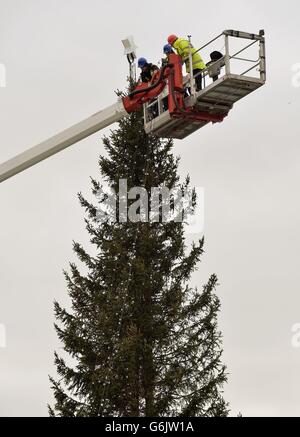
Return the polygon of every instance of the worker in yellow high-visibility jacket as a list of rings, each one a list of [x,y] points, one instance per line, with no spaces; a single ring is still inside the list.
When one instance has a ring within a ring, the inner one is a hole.
[[[192,53],[192,68],[196,83],[196,87],[198,91],[202,89],[202,78],[201,71],[205,69],[206,66],[199,52],[192,46],[191,48],[190,42],[184,38],[180,38],[175,35],[170,35],[168,38],[168,42],[177,52],[177,53],[181,58],[183,63],[185,63],[187,73],[190,73],[191,70],[190,65],[190,58],[189,60],[190,50]]]

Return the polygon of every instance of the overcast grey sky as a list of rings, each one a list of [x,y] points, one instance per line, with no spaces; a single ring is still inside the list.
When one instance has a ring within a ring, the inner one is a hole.
[[[300,320],[299,266],[300,220],[299,196],[300,168],[299,132],[300,89],[292,85],[292,66],[300,62],[299,1],[293,0],[279,3],[253,0],[216,0],[212,2],[182,1],[163,2],[154,0],[144,8],[144,2],[134,0],[130,2],[89,0],[0,0],[0,62],[6,66],[7,86],[0,89],[0,163],[5,160],[115,102],[115,90],[126,86],[127,63],[120,40],[132,33],[139,48],[138,53],[156,62],[161,56],[161,49],[168,34],[192,35],[194,44],[199,46],[224,30],[230,28],[252,32],[265,28],[267,41],[268,83],[265,87],[237,104],[225,123],[204,128],[183,141],[175,141],[175,153],[181,156],[180,174],[190,173],[193,185],[206,188],[205,220],[206,253],[193,282],[201,286],[214,271],[219,276],[222,305],[220,327],[224,335],[224,359],[230,375],[225,395],[235,416],[240,410],[244,416],[300,415],[300,349],[291,347],[292,326]],[[53,351],[60,348],[53,327],[53,299],[68,303],[62,269],[75,259],[71,249],[73,239],[85,244],[88,240],[83,221],[84,213],[78,204],[76,192],[89,193],[89,175],[96,177],[98,156],[104,150],[99,133],[0,185],[1,213],[0,242],[0,324],[6,328],[7,348],[0,348],[0,416],[47,416],[46,404],[52,400],[47,374],[54,374]]]

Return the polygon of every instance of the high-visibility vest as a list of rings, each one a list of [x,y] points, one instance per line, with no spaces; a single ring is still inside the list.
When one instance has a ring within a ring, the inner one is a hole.
[[[189,58],[190,52],[191,50],[192,54],[193,70],[197,69],[201,69],[201,70],[206,68],[206,66],[199,52],[194,47],[190,48],[190,44],[189,41],[182,38],[178,38],[174,43],[173,46],[176,50],[178,54],[182,59],[183,62],[185,62],[186,66],[187,73],[190,73],[190,63]]]

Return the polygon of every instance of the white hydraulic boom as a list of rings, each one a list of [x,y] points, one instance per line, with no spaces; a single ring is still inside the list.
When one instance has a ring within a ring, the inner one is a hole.
[[[128,111],[126,110],[122,98],[118,102],[82,121],[58,134],[5,162],[0,165],[0,183],[10,178],[44,160],[74,144],[103,129],[129,115]],[[125,49],[125,53],[128,59],[130,66],[130,76],[134,81],[135,77],[134,70],[136,55],[135,51],[137,47],[135,44],[132,35],[126,39],[122,41]]]
[[[59,152],[85,138],[98,131],[105,128],[114,123],[119,121],[124,117],[129,115],[125,109],[122,101],[120,101],[84,120],[43,142],[18,155],[4,163],[0,164],[0,183]]]

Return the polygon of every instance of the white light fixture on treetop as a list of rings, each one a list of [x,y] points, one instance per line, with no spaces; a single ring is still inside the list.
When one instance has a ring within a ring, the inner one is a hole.
[[[136,53],[136,49],[138,48],[135,43],[134,40],[133,36],[128,36],[126,39],[122,40],[123,45],[125,50],[124,51],[125,54],[129,63],[130,78],[135,82],[136,82],[136,69],[135,60],[137,57]]]

